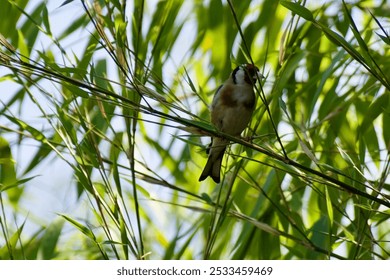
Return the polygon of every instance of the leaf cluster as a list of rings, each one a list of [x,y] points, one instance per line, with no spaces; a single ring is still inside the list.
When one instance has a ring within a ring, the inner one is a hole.
[[[0,18],[6,18],[0,26],[0,85],[10,83],[17,89],[7,98],[0,96],[0,222],[5,246],[0,252],[1,259],[74,258],[75,246],[79,258],[102,259],[388,259],[390,254],[389,240],[390,170],[390,122],[389,78],[387,16],[365,2],[355,6],[335,0],[318,7],[315,1],[184,1],[180,0],[158,1],[154,7],[151,1],[64,1],[60,7],[51,8],[43,0],[31,8],[28,1],[0,0]],[[257,105],[251,123],[241,139],[216,131],[209,122],[208,105],[216,88],[227,77],[234,66],[246,62],[257,64],[267,78],[256,87]],[[73,175],[66,184],[75,191],[77,203],[88,202],[88,208],[81,216],[71,213],[58,213],[58,218],[31,234],[23,233],[28,205],[21,207],[22,199],[34,185],[39,167],[52,160],[63,162]],[[211,135],[232,140],[223,162],[223,178],[221,184],[196,181],[206,158],[207,139]],[[63,29],[54,28],[55,15],[73,7],[80,11]],[[35,148],[33,154],[18,164],[13,155],[32,143]],[[9,221],[18,216],[25,220],[14,228]],[[69,224],[74,229],[73,234],[61,241]],[[39,122],[33,122],[27,113],[32,111]]]

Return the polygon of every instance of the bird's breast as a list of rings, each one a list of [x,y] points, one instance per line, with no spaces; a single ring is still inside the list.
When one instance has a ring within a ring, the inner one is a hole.
[[[232,135],[240,135],[243,130],[245,129],[249,122],[255,105],[255,96],[252,88],[247,87],[233,86],[228,85],[221,88],[217,94],[219,95],[214,100],[212,107],[211,116],[212,122],[219,130]]]
[[[221,88],[217,94],[219,95],[214,102],[213,106],[222,106],[231,107],[244,106],[248,108],[253,108],[255,103],[255,97],[252,86],[241,85],[243,86],[235,85],[226,85]]]

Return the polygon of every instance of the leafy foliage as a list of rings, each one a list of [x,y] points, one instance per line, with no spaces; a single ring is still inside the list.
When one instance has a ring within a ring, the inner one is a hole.
[[[67,259],[76,257],[86,259],[387,259],[390,255],[389,239],[390,173],[390,122],[389,38],[385,24],[389,17],[363,0],[358,6],[334,0],[321,5],[314,1],[181,1],[66,1],[54,8],[44,1],[0,1],[0,86],[8,89],[0,98],[0,189],[2,244],[0,259]],[[256,89],[258,100],[255,114],[243,138],[236,138],[217,131],[210,125],[207,107],[217,86],[227,77],[234,66],[249,61],[261,67],[266,78]],[[61,212],[52,222],[38,222],[38,230],[26,232],[25,224],[31,220],[25,213],[35,211],[22,201],[40,174],[40,167],[60,161],[72,174],[65,183],[76,194],[75,205],[89,205],[81,213],[71,210]],[[210,181],[198,183],[197,179],[205,160],[206,136],[217,135],[233,141],[224,159],[222,183],[217,185]],[[35,149],[19,163],[13,156],[32,144]],[[70,16],[72,9],[79,11]]]

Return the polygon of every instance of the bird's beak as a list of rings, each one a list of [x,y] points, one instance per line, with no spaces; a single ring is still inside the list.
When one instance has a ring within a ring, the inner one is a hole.
[[[255,80],[259,79],[260,80],[265,78],[258,70],[255,75],[253,77],[254,81]]]

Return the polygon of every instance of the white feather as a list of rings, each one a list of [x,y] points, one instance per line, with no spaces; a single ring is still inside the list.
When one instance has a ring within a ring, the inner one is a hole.
[[[235,74],[236,83],[239,85],[245,84],[246,83],[245,80],[245,72],[243,68],[242,70],[241,66],[238,71]]]

